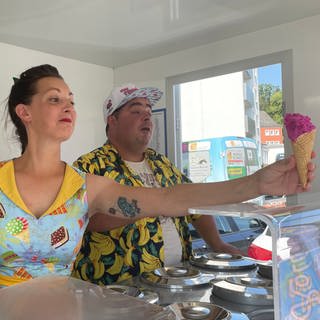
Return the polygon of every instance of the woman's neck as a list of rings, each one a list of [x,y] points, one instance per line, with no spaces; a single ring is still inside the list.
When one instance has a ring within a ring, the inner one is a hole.
[[[64,171],[65,163],[61,161],[60,154],[60,150],[59,152],[52,150],[38,149],[27,147],[24,153],[19,157],[14,160],[15,168],[16,170],[21,171],[37,174],[60,172]]]

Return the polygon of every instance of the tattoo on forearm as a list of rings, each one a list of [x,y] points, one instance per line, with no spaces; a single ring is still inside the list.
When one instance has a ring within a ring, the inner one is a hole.
[[[140,212],[140,208],[138,208],[137,204],[137,200],[132,200],[131,204],[126,198],[122,197],[119,197],[117,204],[118,204],[120,210],[124,216],[134,218],[132,217],[136,217]]]
[[[109,208],[108,212],[109,210],[109,214],[110,213],[115,215],[116,213],[116,209],[114,208]]]

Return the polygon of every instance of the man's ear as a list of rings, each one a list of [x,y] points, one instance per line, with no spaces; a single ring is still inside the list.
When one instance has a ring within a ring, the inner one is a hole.
[[[28,106],[24,104],[18,104],[15,109],[17,116],[24,122],[29,122],[31,119],[31,115],[29,111]]]
[[[115,115],[109,115],[107,119],[107,124],[109,128],[117,121],[117,119]]]

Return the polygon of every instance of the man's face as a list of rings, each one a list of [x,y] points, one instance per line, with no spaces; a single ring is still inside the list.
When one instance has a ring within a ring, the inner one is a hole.
[[[108,121],[109,129],[109,136],[113,142],[117,141],[117,143],[130,148],[136,147],[143,148],[147,147],[152,136],[153,126],[151,117],[152,115],[152,111],[150,103],[147,98],[135,98],[126,103],[119,111],[109,117]]]

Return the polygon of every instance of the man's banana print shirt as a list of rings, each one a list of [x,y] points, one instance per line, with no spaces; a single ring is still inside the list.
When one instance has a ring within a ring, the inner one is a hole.
[[[86,231],[83,240],[82,246],[75,262],[75,267],[72,276],[101,285],[106,285],[136,276],[146,271],[151,271],[163,266],[164,256],[164,245],[159,217],[141,219],[133,223],[107,232],[94,232]],[[110,143],[106,144],[79,158],[73,165],[82,171],[93,174],[109,177],[122,184],[134,186],[144,186],[141,178],[133,172],[124,162],[117,151]],[[148,148],[145,153],[145,157],[157,181],[161,187],[167,187],[182,183],[190,183],[189,179],[185,176],[164,156]],[[198,218],[194,216],[173,218],[182,246],[182,260],[188,259],[192,251],[191,237],[188,225],[194,219]]]

